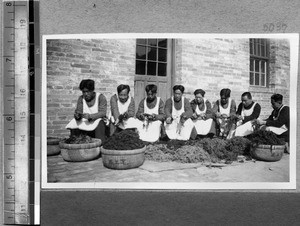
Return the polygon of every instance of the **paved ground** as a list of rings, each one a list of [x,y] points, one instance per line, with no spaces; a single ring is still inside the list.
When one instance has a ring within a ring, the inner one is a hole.
[[[48,182],[289,182],[289,154],[284,154],[281,160],[277,162],[249,161],[245,161],[244,163],[234,162],[228,165],[223,164],[221,167],[210,167],[204,164],[184,164],[171,162],[163,163],[154,162],[146,160],[142,166],[136,169],[122,170],[116,170],[108,169],[103,166],[101,158],[87,162],[68,162],[64,161],[61,155],[53,156],[48,156],[47,160],[48,164],[47,168],[48,172]]]

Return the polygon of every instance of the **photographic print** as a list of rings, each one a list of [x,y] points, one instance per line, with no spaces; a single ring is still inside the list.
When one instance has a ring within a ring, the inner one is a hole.
[[[42,113],[42,188],[97,188],[120,189],[296,189],[296,111],[298,44],[298,34],[95,34],[75,35],[43,35]]]

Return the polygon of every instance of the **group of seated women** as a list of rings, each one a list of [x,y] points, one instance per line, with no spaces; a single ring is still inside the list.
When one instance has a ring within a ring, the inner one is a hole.
[[[130,95],[130,86],[121,84],[117,88],[117,94],[113,95],[110,100],[111,111],[109,116],[106,115],[107,109],[107,102],[104,95],[95,92],[95,81],[88,79],[81,81],[79,87],[82,93],[78,100],[75,112],[74,117],[66,127],[71,130],[71,134],[80,131],[85,131],[90,136],[99,138],[105,142],[106,137],[125,129],[133,129],[137,131],[141,140],[149,142],[154,142],[160,139],[172,139],[183,140],[194,139],[197,137],[211,137],[218,136],[224,138],[231,138],[235,136],[245,136],[251,134],[254,129],[254,124],[264,129],[272,131],[283,138],[288,142],[289,114],[289,107],[282,105],[282,95],[278,94],[271,95],[271,103],[274,110],[268,119],[264,120],[259,119],[261,108],[259,104],[253,101],[250,92],[246,92],[241,95],[241,102],[237,109],[235,101],[230,97],[231,89],[222,89],[220,92],[220,99],[216,101],[213,107],[209,101],[205,98],[205,91],[201,89],[197,89],[193,92],[195,97],[191,102],[183,96],[185,89],[183,85],[175,85],[173,88],[173,96],[168,99],[164,102],[161,98],[157,96],[157,86],[151,83],[145,87],[146,96],[139,104],[137,112],[135,114],[135,101]],[[107,132],[108,124],[110,129],[109,134]]]

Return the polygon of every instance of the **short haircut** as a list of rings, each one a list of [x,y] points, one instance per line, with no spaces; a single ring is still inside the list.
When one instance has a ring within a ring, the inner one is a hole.
[[[194,92],[194,94],[195,96],[200,93],[202,96],[203,98],[205,94],[205,91],[201,89],[196,89]]]
[[[148,93],[150,91],[153,93],[157,93],[157,86],[154,84],[148,84],[145,88],[146,93]]]
[[[180,85],[179,85],[175,85],[173,88],[174,93],[176,90],[180,90],[183,94],[185,89],[184,86]]]
[[[230,96],[231,90],[227,88],[225,88],[220,91],[220,96],[225,96],[227,98],[231,97]]]
[[[127,89],[128,93],[130,92],[130,88],[129,85],[121,84],[117,87],[117,90],[118,94],[122,91],[126,89]]]
[[[89,79],[85,79],[81,81],[79,87],[79,88],[81,91],[85,88],[89,90],[90,91],[94,91],[95,87],[95,83],[94,80]]]
[[[245,92],[242,94],[242,98],[243,96],[247,96],[248,99],[252,99],[252,96],[250,92]]]
[[[283,96],[280,94],[274,94],[271,96],[271,100],[272,99],[276,102],[281,104],[283,99]]]

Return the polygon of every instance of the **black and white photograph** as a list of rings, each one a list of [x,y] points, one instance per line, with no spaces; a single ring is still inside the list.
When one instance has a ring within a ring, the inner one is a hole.
[[[42,64],[42,188],[97,188],[120,189],[296,189],[296,128],[298,40],[298,34],[136,34],[43,35]]]

